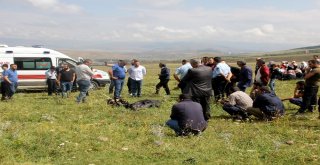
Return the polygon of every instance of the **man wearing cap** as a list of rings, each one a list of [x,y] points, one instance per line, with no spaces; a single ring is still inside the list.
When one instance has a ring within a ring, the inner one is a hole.
[[[261,120],[271,120],[280,116],[283,116],[285,112],[284,106],[282,102],[275,94],[275,93],[270,90],[269,87],[265,86],[263,86],[257,88],[258,92],[258,94],[253,103],[253,106],[248,108],[247,109],[248,114],[254,115],[256,117]]]

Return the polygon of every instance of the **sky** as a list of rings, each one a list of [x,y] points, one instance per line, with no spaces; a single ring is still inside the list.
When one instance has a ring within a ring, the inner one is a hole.
[[[136,46],[146,46],[161,44],[165,45],[187,43],[204,48],[226,47],[247,50],[277,50],[316,45],[320,45],[320,0],[0,0],[0,44],[17,45],[27,46],[37,44],[42,44],[54,48],[89,49],[132,49]]]

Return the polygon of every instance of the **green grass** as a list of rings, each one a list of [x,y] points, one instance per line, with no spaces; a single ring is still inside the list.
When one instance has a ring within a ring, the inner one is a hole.
[[[180,90],[172,90],[172,95],[167,97],[162,88],[160,95],[154,95],[155,86],[158,81],[156,76],[159,70],[154,63],[146,66],[148,72],[143,84],[143,98],[132,98],[128,97],[126,86],[122,94],[129,102],[134,102],[140,99],[157,99],[163,101],[160,108],[145,109],[138,111],[131,111],[121,107],[112,107],[106,104],[106,99],[111,96],[103,89],[91,92],[87,103],[78,105],[75,102],[75,97],[79,92],[73,93],[70,99],[62,99],[58,97],[50,97],[45,93],[19,93],[14,96],[14,100],[7,102],[0,102],[0,164],[141,164],[291,164],[320,164],[320,158],[320,122],[317,118],[318,112],[295,118],[292,114],[297,111],[297,107],[286,102],[287,114],[284,118],[271,122],[234,122],[228,118],[219,105],[211,104],[213,118],[209,123],[207,130],[199,136],[183,137],[176,137],[173,131],[163,125],[169,118],[171,107],[176,101]],[[276,92],[282,98],[291,96],[293,92],[295,81],[276,81]],[[170,82],[171,89],[177,85],[173,78]],[[178,64],[168,64],[172,72]],[[293,140],[293,144],[286,144]]]

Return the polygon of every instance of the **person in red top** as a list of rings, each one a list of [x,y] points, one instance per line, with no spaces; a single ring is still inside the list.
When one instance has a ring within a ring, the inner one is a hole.
[[[255,83],[256,82],[263,84],[265,86],[267,86],[269,81],[270,76],[270,72],[269,69],[265,63],[266,62],[262,59],[258,59],[260,60],[257,60],[257,65],[259,68],[256,75],[255,79]]]

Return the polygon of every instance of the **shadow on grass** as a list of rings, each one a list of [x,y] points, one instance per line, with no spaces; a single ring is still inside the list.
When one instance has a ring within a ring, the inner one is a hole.
[[[231,119],[233,118],[229,115],[221,115],[217,116],[212,116],[210,120],[220,119],[224,119],[229,120],[227,119]]]

